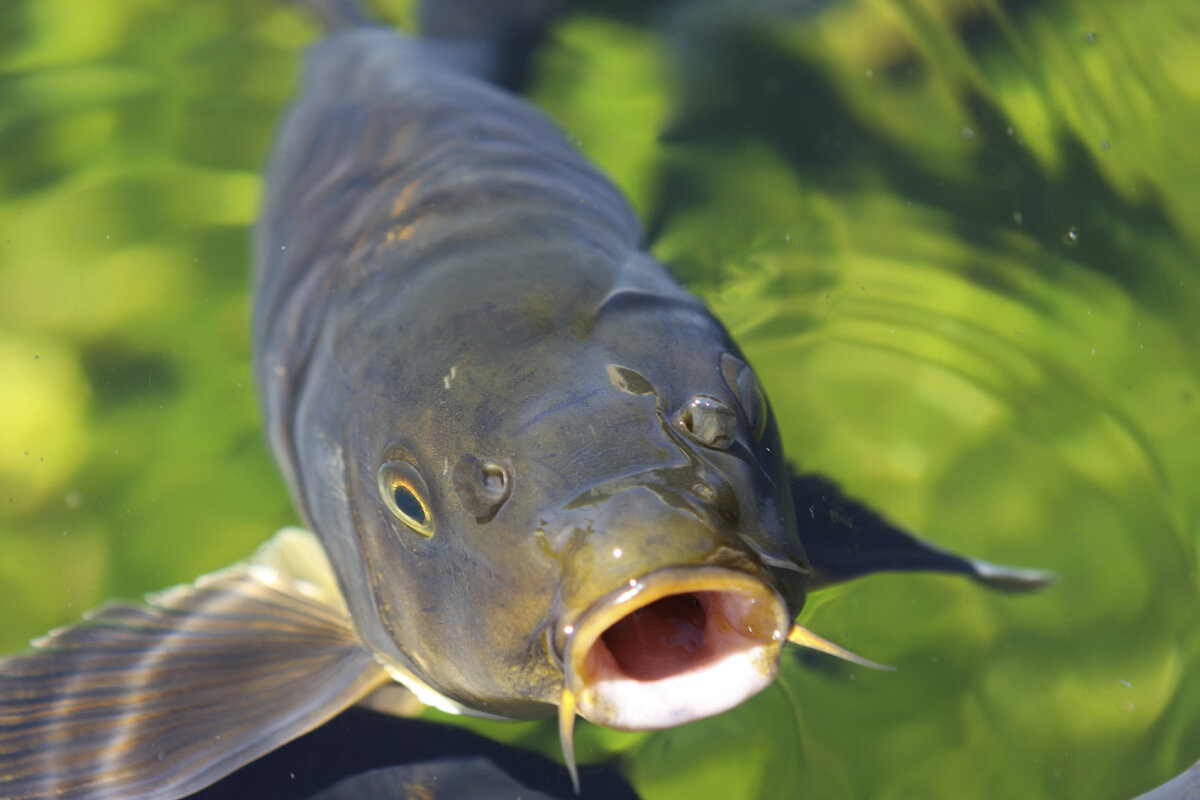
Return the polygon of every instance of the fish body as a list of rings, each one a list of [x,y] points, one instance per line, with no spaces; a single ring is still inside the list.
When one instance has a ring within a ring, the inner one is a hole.
[[[679,724],[731,708],[772,682],[787,640],[869,664],[795,624],[810,590],[875,571],[930,569],[959,573],[1002,589],[1037,588],[1049,576],[957,557],[900,531],[818,478],[791,476],[764,389],[723,325],[641,248],[638,221],[621,195],[539,111],[484,80],[492,63],[460,43],[402,37],[328,1],[332,32],[310,53],[302,94],[283,122],[267,174],[266,202],[257,232],[254,329],[256,369],[270,442],[308,531],[284,530],[247,563],[148,598],[146,604],[111,603],[0,663],[0,796],[14,800],[53,797],[169,800],[196,791],[396,680],[439,708],[507,719],[558,715],[567,764],[573,769],[571,727],[576,714],[616,729],[649,729]]]
[[[786,607],[785,626],[803,606],[808,567],[798,536],[778,434],[746,361],[720,323],[638,246],[640,228],[623,198],[537,110],[441,62],[435,49],[376,27],[335,33],[313,51],[304,95],[287,119],[269,174],[270,193],[260,235],[256,323],[257,361],[272,444],[306,519],[324,543],[363,641],[400,674],[410,674],[464,708],[513,717],[546,715],[560,699],[563,632],[602,597],[664,567],[727,566],[754,575],[780,595]],[[380,497],[380,471],[388,462],[414,482],[432,530],[415,530]],[[480,507],[482,464],[492,465],[507,494],[497,507]],[[681,420],[721,427],[719,441],[706,442]]]

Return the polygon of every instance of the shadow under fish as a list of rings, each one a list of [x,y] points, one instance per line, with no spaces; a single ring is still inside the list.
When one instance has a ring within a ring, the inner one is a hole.
[[[560,800],[572,795],[543,793],[517,782],[487,759],[476,757],[377,769],[344,779],[329,789],[313,796],[308,800],[360,800],[365,797],[374,800],[410,800],[427,798],[441,798],[445,800]],[[618,795],[595,793],[588,796],[610,798]]]
[[[1045,586],[1049,575],[962,558],[901,532],[818,477],[794,477],[785,461],[775,420],[757,377],[721,323],[641,248],[639,223],[616,188],[583,159],[543,114],[487,81],[498,64],[470,40],[416,40],[368,23],[349,6],[326,2],[331,33],[311,50],[302,93],[281,127],[268,172],[266,201],[257,233],[254,332],[256,369],[271,446],[309,530],[284,530],[248,562],[134,603],[112,603],[35,642],[31,652],[0,660],[0,796],[14,800],[48,797],[170,800],[193,793],[319,725],[394,681],[443,711],[519,720],[557,715],[565,761],[578,788],[571,735],[576,715],[615,729],[642,730],[676,725],[731,709],[773,682],[786,642],[876,667],[795,623],[810,590],[882,570],[933,570],[964,574],[996,589],[1021,590]]]
[[[505,745],[457,727],[387,715],[356,707],[192,796],[190,800],[226,800],[230,798],[268,798],[278,800],[409,800],[413,798],[439,798],[443,800],[547,800],[575,798],[570,779],[560,765],[530,751]],[[607,766],[582,766],[580,772],[583,799],[634,800],[638,797],[616,770]]]

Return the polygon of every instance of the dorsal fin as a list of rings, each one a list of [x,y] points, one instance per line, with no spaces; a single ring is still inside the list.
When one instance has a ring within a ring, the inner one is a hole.
[[[53,797],[98,800],[168,800],[192,793],[325,721],[389,679],[357,638],[339,597],[322,588],[321,564],[301,566],[311,554],[303,535],[285,530],[251,563],[232,567],[147,598],[147,605],[115,602],[88,614],[81,624],[59,629],[34,642],[33,651],[0,660],[0,797],[12,800]],[[303,578],[285,571],[289,564],[310,574]]]

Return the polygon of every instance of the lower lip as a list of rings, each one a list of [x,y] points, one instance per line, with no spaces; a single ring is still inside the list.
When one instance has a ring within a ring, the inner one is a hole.
[[[567,644],[567,686],[578,696],[580,713],[595,722],[616,728],[635,729],[666,727],[724,711],[761,690],[773,680],[790,619],[780,595],[757,577],[723,568],[696,568],[658,571],[638,582],[642,590],[630,596],[627,590],[600,601],[576,626]]]

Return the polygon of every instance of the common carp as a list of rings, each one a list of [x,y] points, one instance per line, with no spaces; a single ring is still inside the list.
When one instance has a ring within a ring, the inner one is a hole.
[[[254,332],[256,370],[270,443],[308,530],[284,530],[248,562],[134,603],[111,603],[0,663],[0,797],[175,798],[194,792],[396,681],[443,710],[518,720],[557,715],[566,763],[575,777],[571,730],[577,715],[614,729],[643,730],[676,725],[730,709],[773,682],[786,641],[872,665],[795,623],[810,590],[884,569],[956,571],[1003,590],[1037,588],[1049,576],[950,555],[895,528],[816,477],[790,474],[770,405],[754,371],[720,322],[641,248],[639,224],[625,199],[539,111],[490,82],[498,63],[458,41],[410,38],[364,20],[353,7],[324,3],[331,32],[310,51],[302,93],[282,124],[267,173],[265,205],[257,232]]]

